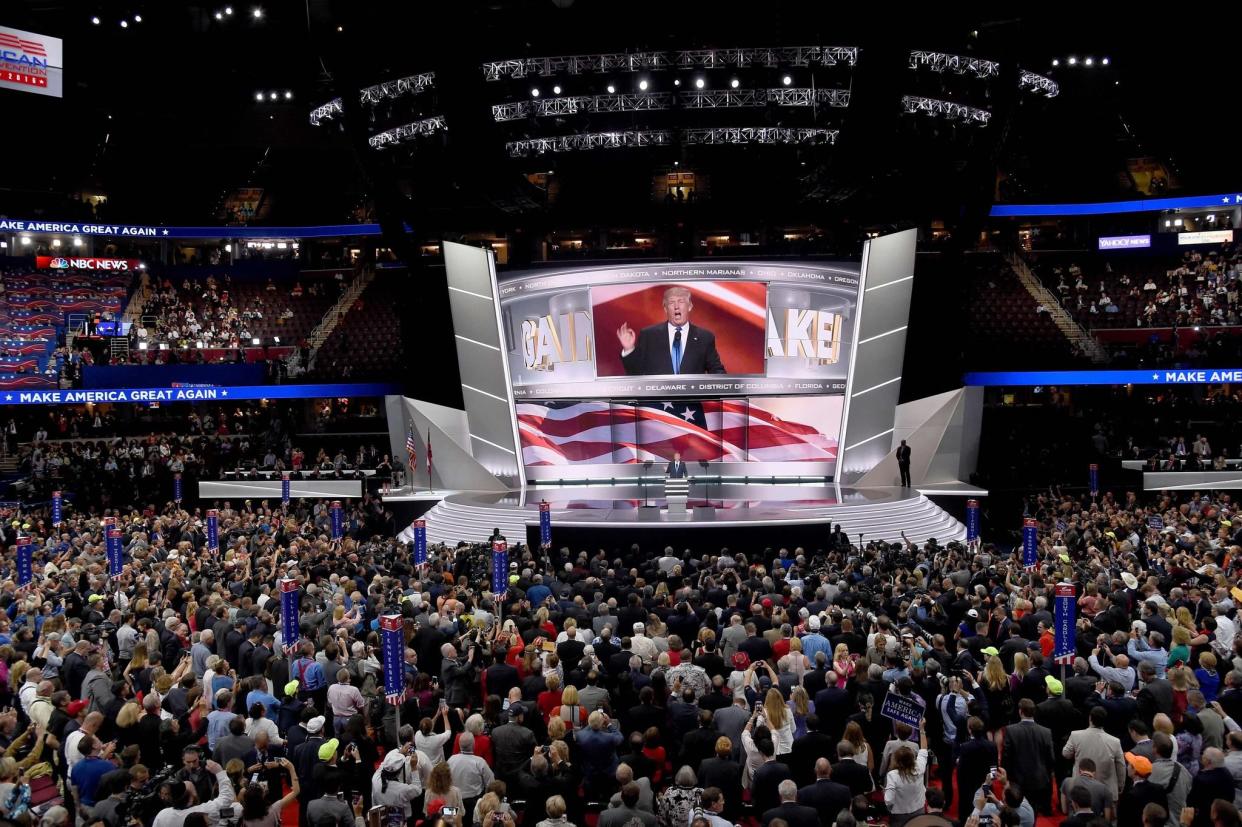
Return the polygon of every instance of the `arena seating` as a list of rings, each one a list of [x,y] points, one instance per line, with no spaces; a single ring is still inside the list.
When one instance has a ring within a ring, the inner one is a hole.
[[[381,271],[346,314],[319,350],[315,361],[314,376],[321,377],[361,378],[389,375],[403,364],[403,350],[399,309],[405,287],[399,276],[386,274]]]
[[[998,256],[987,256],[968,261],[965,275],[971,303],[969,317],[970,351],[974,360],[972,364],[979,368],[1027,367],[1036,368],[1073,361],[1077,354],[1046,312],[1040,312],[1038,303],[1022,285],[1010,267]]]

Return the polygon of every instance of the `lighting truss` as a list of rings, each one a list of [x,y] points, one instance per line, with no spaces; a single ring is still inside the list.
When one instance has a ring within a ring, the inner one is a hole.
[[[444,116],[438,115],[407,124],[379,133],[369,138],[369,143],[372,148],[381,149],[447,129]]]
[[[563,152],[586,149],[661,146],[670,144],[674,134],[669,130],[625,130],[576,134],[560,136],[519,140],[506,143],[506,149],[510,157],[519,158],[534,154],[539,155],[551,152]]]
[[[658,51],[554,56],[505,60],[483,63],[482,68],[486,80],[493,81],[506,77],[549,76],[560,74],[578,75],[588,73],[658,71],[672,69],[763,66],[774,67],[785,65],[796,67],[815,65],[832,66],[842,62],[852,66],[857,62],[858,47],[836,46],[798,46],[794,47],[687,50],[670,52]]]
[[[1059,96],[1059,86],[1053,79],[1022,69],[1019,80],[1019,89],[1043,94],[1049,98]]]
[[[902,105],[905,113],[911,114],[919,112],[976,125],[987,125],[990,120],[992,113],[986,110],[960,104],[949,101],[916,96],[903,96]]]
[[[364,88],[360,92],[360,101],[365,104],[373,104],[411,94],[419,94],[435,83],[435,72],[427,72],[401,78]],[[314,109],[309,116],[311,124],[317,126],[324,120],[330,120],[343,111],[343,100],[338,97]]]
[[[587,113],[606,113],[668,110],[674,106],[673,93],[636,93],[592,96],[565,96],[499,104],[492,107],[495,122],[520,120],[529,117],[551,117]],[[689,109],[764,107],[769,104],[788,107],[806,107],[818,105],[840,108],[849,107],[850,91],[846,89],[822,89],[778,87],[769,89],[747,90],[697,90],[678,93],[677,104]]]
[[[699,144],[704,145],[737,144],[755,143],[760,144],[835,144],[840,130],[820,128],[750,127],[725,127],[723,128],[697,128],[684,130],[682,134],[682,142],[687,145]]]
[[[699,128],[682,130],[678,133],[672,130],[633,130],[587,133],[512,141],[506,144],[507,153],[512,159],[554,152],[566,152],[576,150],[661,146],[670,145],[679,133],[683,145],[770,144],[835,144],[840,130],[819,128],[750,127],[726,127],[722,128]]]
[[[978,78],[997,77],[999,73],[1000,64],[995,62],[973,57],[946,53],[914,50],[910,52],[909,65],[910,69],[928,68],[937,72],[951,71],[957,74],[971,73]]]

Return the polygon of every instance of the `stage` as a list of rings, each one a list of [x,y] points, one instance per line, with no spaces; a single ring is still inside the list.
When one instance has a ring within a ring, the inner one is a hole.
[[[857,488],[789,483],[712,484],[707,491],[695,484],[685,514],[669,513],[660,486],[615,485],[529,486],[523,490],[501,493],[458,492],[446,495],[424,514],[429,542],[483,541],[496,527],[512,542],[537,540],[540,501],[551,504],[554,543],[577,549],[655,543],[710,552],[732,544],[735,548],[792,545],[814,546],[838,522],[852,539],[900,541],[902,532],[913,542],[921,543],[934,536],[941,543],[966,537],[963,525],[917,490],[894,487]]]

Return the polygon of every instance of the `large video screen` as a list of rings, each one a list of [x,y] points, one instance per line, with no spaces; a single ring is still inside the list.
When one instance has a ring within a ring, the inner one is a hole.
[[[518,400],[648,399],[818,395],[844,392],[858,300],[859,273],[856,267],[757,263],[723,263],[706,265],[659,264],[508,274],[499,280],[501,312],[513,395]]]

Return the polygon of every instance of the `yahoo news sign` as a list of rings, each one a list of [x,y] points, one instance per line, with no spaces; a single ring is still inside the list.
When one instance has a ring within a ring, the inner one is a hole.
[[[1103,237],[1098,237],[1098,247],[1099,251],[1113,250],[1151,248],[1151,237],[1148,233],[1142,235],[1134,235]]]
[[[274,399],[321,398],[325,397],[354,398],[383,396],[399,393],[397,386],[389,383],[362,383],[354,384],[257,385],[251,386],[188,387],[94,390],[0,390],[0,405],[77,405],[89,403],[160,403]]]

